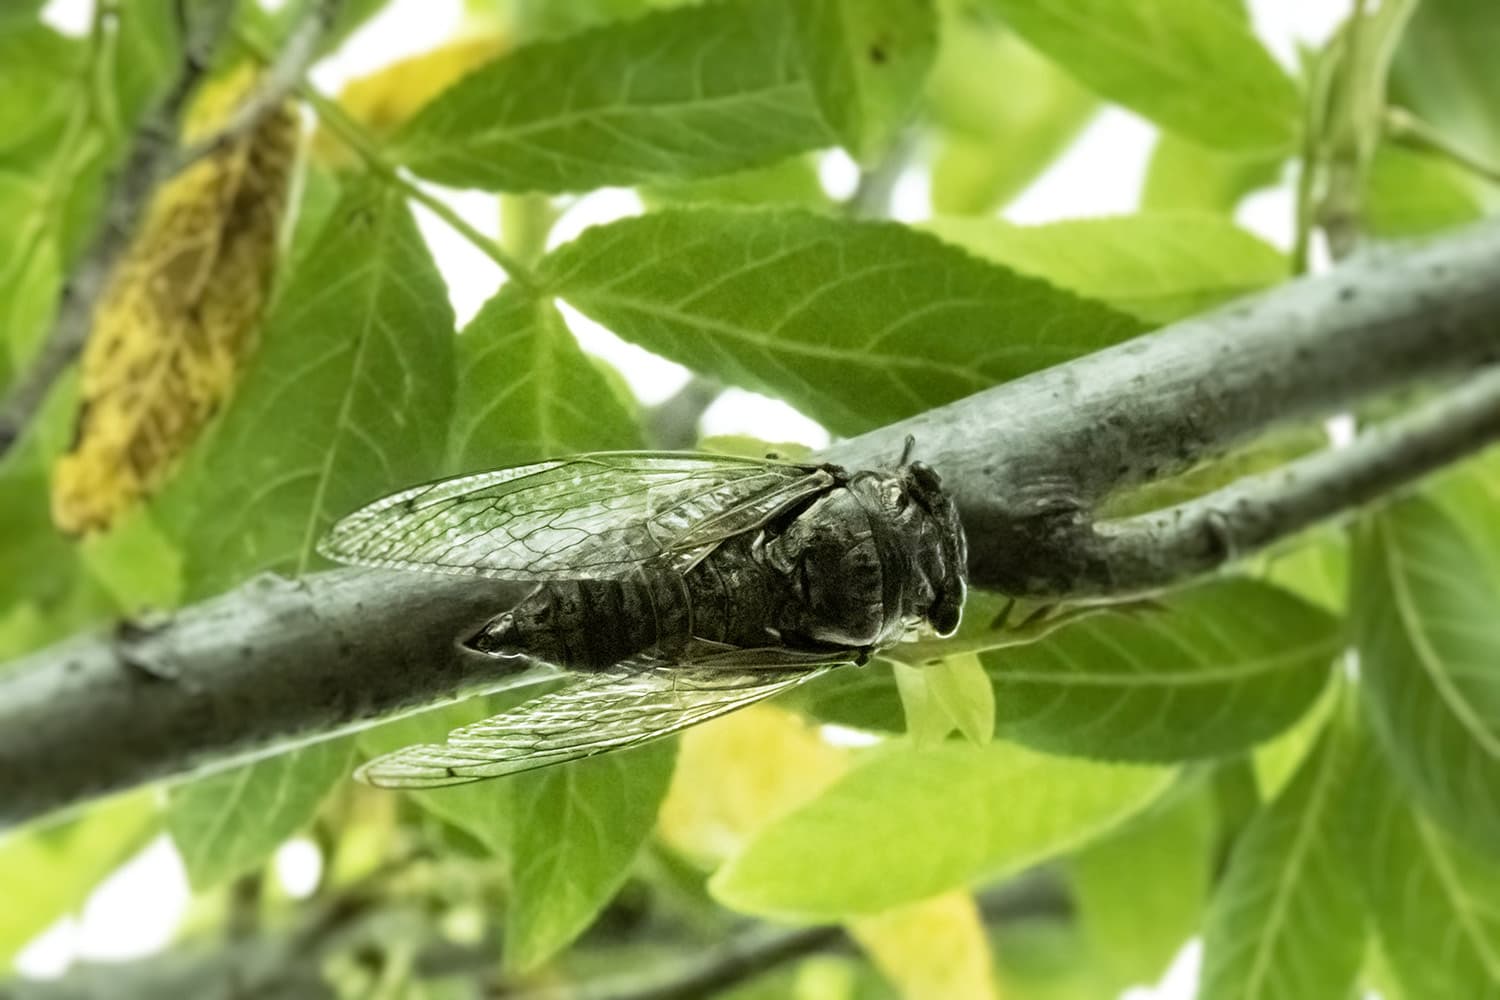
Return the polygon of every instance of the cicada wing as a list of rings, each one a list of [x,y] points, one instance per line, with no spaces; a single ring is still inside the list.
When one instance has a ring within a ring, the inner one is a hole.
[[[834,476],[819,468],[727,456],[620,452],[579,455],[573,458],[453,478],[403,491],[368,505],[337,522],[319,544],[319,552],[334,560],[360,565],[416,569],[505,579],[612,578],[626,575],[643,561],[703,550],[708,546],[832,485]]]
[[[825,655],[793,654],[788,660],[795,665],[710,666],[627,663],[584,677],[568,688],[535,698],[509,711],[453,731],[444,744],[415,745],[366,762],[355,776],[372,785],[393,788],[426,788],[466,783],[535,769],[650,742],[798,686],[832,668]]]

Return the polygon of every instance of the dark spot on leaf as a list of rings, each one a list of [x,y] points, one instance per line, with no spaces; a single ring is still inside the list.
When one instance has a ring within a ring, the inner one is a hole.
[[[882,43],[876,42],[871,45],[869,49],[869,55],[871,62],[877,65],[882,65],[887,62],[889,57],[885,47]]]

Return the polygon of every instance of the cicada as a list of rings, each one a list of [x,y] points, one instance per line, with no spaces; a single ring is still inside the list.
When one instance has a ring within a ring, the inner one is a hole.
[[[361,769],[360,778],[383,787],[429,787],[462,783],[541,767],[654,740],[795,687],[840,665],[865,662],[876,652],[925,630],[948,636],[958,627],[965,596],[966,542],[955,506],[932,468],[911,458],[908,450],[892,468],[849,471],[841,467],[703,454],[632,452],[596,453],[453,478],[393,494],[336,522],[319,547],[326,556],[347,563],[536,582],[535,590],[461,641],[479,654],[544,661],[562,669],[570,684],[494,717],[453,731],[443,745],[415,745],[375,759]]]

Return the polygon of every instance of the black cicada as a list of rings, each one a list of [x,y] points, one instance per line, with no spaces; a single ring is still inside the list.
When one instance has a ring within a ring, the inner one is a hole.
[[[623,452],[592,454],[449,479],[389,496],[338,521],[320,545],[324,555],[348,563],[538,582],[528,597],[484,625],[465,645],[487,655],[543,660],[576,675],[572,685],[451,733],[445,745],[412,746],[369,762],[360,777],[381,786],[431,787],[508,774],[641,743],[710,719],[793,687],[837,665],[859,661],[925,626],[944,636],[957,629],[965,594],[966,542],[955,508],[931,468],[905,459],[895,469],[848,472],[843,468],[711,455]]]

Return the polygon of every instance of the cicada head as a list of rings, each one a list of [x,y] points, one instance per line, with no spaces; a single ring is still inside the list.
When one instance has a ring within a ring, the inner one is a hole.
[[[951,497],[942,487],[938,474],[924,463],[915,461],[902,466],[902,485],[921,514],[917,521],[916,570],[924,579],[931,592],[931,598],[924,615],[931,628],[940,636],[951,636],[959,626],[966,593],[967,544],[961,520]]]

